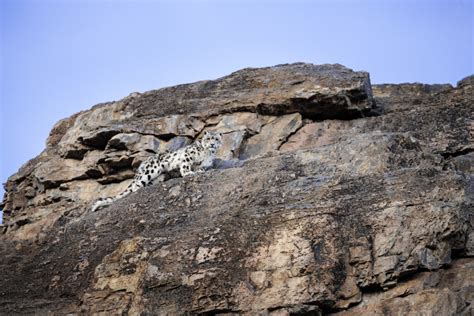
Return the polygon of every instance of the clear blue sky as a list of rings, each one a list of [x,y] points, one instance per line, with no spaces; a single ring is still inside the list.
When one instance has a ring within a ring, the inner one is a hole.
[[[385,1],[381,0],[273,1],[181,1],[90,1],[67,0],[45,1],[0,0],[1,54],[0,181],[3,182],[25,162],[39,153],[44,147],[45,140],[54,123],[63,118],[100,102],[120,99],[134,91],[144,91],[170,85],[220,77],[243,67],[255,67],[301,61],[315,63],[340,63],[356,70],[365,70],[370,72],[373,83],[423,82],[428,83],[454,83],[473,72],[473,6],[470,0],[413,0]]]

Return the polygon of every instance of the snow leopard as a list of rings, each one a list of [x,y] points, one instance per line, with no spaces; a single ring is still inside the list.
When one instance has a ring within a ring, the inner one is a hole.
[[[217,132],[211,132],[205,131],[201,141],[197,140],[192,144],[172,152],[159,153],[149,157],[141,163],[137,171],[133,180],[126,190],[114,197],[110,197],[97,200],[93,205],[91,211],[95,211],[102,207],[107,206],[120,199],[141,188],[160,180],[160,175],[173,171],[178,170],[182,177],[204,172],[207,168],[211,167],[215,159],[216,153],[222,142],[221,134]]]

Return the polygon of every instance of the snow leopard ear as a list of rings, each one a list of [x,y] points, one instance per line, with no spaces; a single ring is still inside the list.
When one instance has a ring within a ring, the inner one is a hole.
[[[210,133],[206,130],[203,135],[204,137],[210,135]]]

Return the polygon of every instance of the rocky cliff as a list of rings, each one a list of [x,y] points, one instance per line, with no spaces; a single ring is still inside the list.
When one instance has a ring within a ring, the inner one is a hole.
[[[416,84],[372,85],[367,72],[355,72],[340,65],[291,64],[259,69],[244,69],[219,79],[132,94],[119,101],[100,104],[58,122],[51,131],[45,150],[8,179],[2,207],[5,215],[0,247],[0,314],[31,313],[91,313],[143,315],[207,314],[292,315],[300,314],[382,315],[471,315],[474,304],[473,119],[473,76],[461,80],[457,86]],[[224,142],[212,171],[186,178],[175,177],[141,190],[97,212],[88,211],[94,199],[119,193],[129,184],[139,163],[151,154],[189,144],[207,130],[221,131]]]

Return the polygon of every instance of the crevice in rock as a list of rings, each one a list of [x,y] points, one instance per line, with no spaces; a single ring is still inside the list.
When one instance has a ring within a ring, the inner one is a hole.
[[[159,134],[153,133],[146,133],[138,131],[134,129],[127,129],[118,131],[118,130],[98,132],[97,134],[90,138],[85,139],[79,136],[78,141],[89,148],[105,151],[107,147],[108,142],[116,135],[123,133],[125,134],[129,133],[133,133],[138,134],[142,136],[152,136],[162,141],[167,142],[176,137],[181,136],[186,137],[190,137],[187,135],[180,135],[172,133]],[[61,156],[64,158],[70,158],[78,160],[82,160],[85,154],[90,150],[86,148],[76,149],[70,150],[66,153]]]
[[[440,153],[443,158],[445,159],[449,159],[461,156],[466,155],[472,152],[474,152],[474,148],[465,148],[452,152],[446,152]]]
[[[201,130],[200,129],[198,134],[203,133],[201,132],[207,128],[211,128],[217,126],[220,122],[222,120],[220,120],[215,123],[205,123],[204,127]]]
[[[257,113],[264,115],[276,115],[278,116],[297,112],[301,114],[303,118],[319,121],[329,119],[350,120],[374,116],[378,116],[382,114],[382,110],[376,106],[373,100],[369,99],[364,95],[357,94],[351,95],[350,90],[348,94],[326,95],[315,94],[309,98],[291,98],[288,103],[276,104],[269,104],[261,103],[257,105],[256,109]],[[371,108],[367,108],[365,102],[368,102],[372,105]],[[363,106],[358,106],[361,102]]]
[[[281,147],[288,142],[289,138],[294,135],[306,125],[304,122],[295,130],[295,131],[287,135],[285,139],[280,143],[277,149],[279,152],[281,148]]]
[[[22,218],[20,219],[19,219],[12,224],[16,224],[19,227],[23,226],[32,222],[31,221],[29,218]]]
[[[366,285],[368,286],[359,287],[360,291],[364,294],[365,293],[374,293],[383,292],[384,290],[384,289],[381,285],[377,283],[372,283],[374,284]]]
[[[141,132],[134,129],[127,129],[120,132],[121,133],[127,134],[131,134],[133,133],[138,134],[142,136],[152,136],[157,138],[160,140],[164,141],[168,141],[175,137],[179,136],[181,135],[178,135],[171,133],[160,134],[150,133]]]
[[[85,148],[73,148],[67,149],[64,153],[60,153],[60,156],[65,159],[83,160],[84,157],[87,152],[90,151],[89,148],[83,147]]]
[[[241,106],[223,110],[218,113],[214,113],[201,117],[205,121],[215,116],[239,113],[254,113],[262,115],[277,116],[281,116],[287,114],[300,113],[303,119],[308,119],[317,122],[328,120],[344,120],[344,121],[383,115],[383,108],[377,106],[373,99],[371,108],[358,108],[358,104],[367,100],[365,95],[362,97],[358,96],[349,96],[344,94],[335,96],[319,96],[319,100],[317,95],[310,98],[291,98],[288,103],[283,103],[279,104],[273,103],[268,104],[264,103],[260,103],[256,107],[250,106]],[[352,102],[348,104],[347,98]]]
[[[55,180],[47,180],[43,181],[39,180],[40,182],[43,186],[44,190],[43,192],[46,192],[46,190],[58,188],[61,184],[63,184],[75,181],[85,180],[90,178],[86,171],[85,173],[79,176],[69,179],[59,180],[53,181]]]
[[[90,147],[99,149],[103,150],[105,149],[108,142],[112,137],[120,133],[120,131],[118,130],[107,130],[103,131],[98,131],[93,137],[87,138],[83,138],[82,136],[78,138],[78,141],[83,144]]]
[[[222,308],[218,309],[213,309],[213,310],[200,313],[197,313],[197,315],[209,316],[218,315],[223,315],[221,314],[229,315],[230,313],[233,314],[239,314],[243,311],[238,310],[234,310],[226,308]]]
[[[469,302],[466,302],[466,304],[463,309],[459,311],[459,315],[469,315],[470,312],[472,312],[471,305]]]
[[[306,304],[311,306],[312,305],[316,307],[320,310],[321,313],[314,313],[318,310],[308,311],[310,313],[296,314],[294,315],[322,315],[327,315],[331,313],[333,313],[339,309],[335,307],[334,306],[335,301],[330,300],[324,301],[323,299],[323,301],[311,304],[312,303]]]
[[[394,286],[387,288],[389,289],[394,288],[400,285],[401,284],[414,280],[419,277],[420,274],[425,272],[434,273],[437,271],[442,270],[449,269],[449,265],[444,265],[442,266],[441,266],[437,269],[431,269],[431,270],[425,267],[420,266],[415,268],[415,269],[404,271],[396,278],[396,282]],[[386,288],[385,288],[381,287],[383,292],[384,291],[388,289]]]
[[[301,316],[305,315],[310,316],[316,316],[323,315],[327,314],[327,311],[332,309],[334,302],[332,300],[327,302],[310,302],[299,304],[289,305],[285,305],[268,308],[266,311],[269,312],[280,312],[284,315]]]
[[[163,141],[167,142],[171,140],[173,138],[179,135],[171,134],[172,133],[168,134],[155,135],[153,134],[144,134],[140,133],[140,134],[145,135],[151,135]]]
[[[456,260],[456,259],[467,258],[470,256],[466,255],[466,250],[465,248],[461,249],[457,248],[452,248],[451,251],[451,259]],[[468,234],[466,234],[465,238],[465,242],[467,242],[468,236]],[[451,264],[451,263],[447,265],[450,266]]]
[[[362,300],[359,302],[352,302],[345,308],[331,307],[321,308],[322,312],[322,315],[330,315],[338,313],[344,311],[349,310],[353,307],[357,306],[358,305],[362,302]]]
[[[246,106],[242,105],[244,106],[238,106],[226,109],[224,109],[216,113],[210,113],[209,115],[205,116],[202,117],[204,121],[208,120],[212,117],[221,115],[232,114],[240,112],[249,113],[258,113],[257,109],[255,107],[251,106]]]

